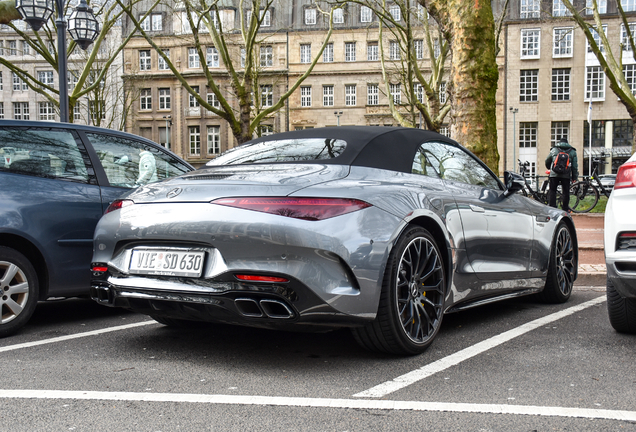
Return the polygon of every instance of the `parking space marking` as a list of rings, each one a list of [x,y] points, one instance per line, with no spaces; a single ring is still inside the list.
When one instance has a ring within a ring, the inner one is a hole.
[[[636,411],[611,410],[561,407],[550,407],[496,404],[481,404],[385,400],[288,397],[190,394],[115,392],[45,390],[0,390],[0,399],[42,399],[65,400],[100,400],[134,402],[202,403],[225,405],[279,406],[292,407],[327,408],[394,410],[402,410],[440,412],[455,412],[489,414],[532,415],[551,417],[566,417],[628,421],[636,421]]]
[[[0,353],[10,351],[31,347],[64,341],[91,336],[138,327],[153,324],[159,324],[153,320],[149,320],[137,323],[118,326],[70,335],[63,336],[31,342],[0,347]]]
[[[460,363],[542,326],[548,324],[605,301],[606,296],[600,296],[592,300],[546,316],[535,320],[513,329],[492,337],[460,351],[391,380],[378,385],[362,392],[353,395],[353,397],[370,397],[377,398],[382,397],[413,384],[434,374],[447,369]]]

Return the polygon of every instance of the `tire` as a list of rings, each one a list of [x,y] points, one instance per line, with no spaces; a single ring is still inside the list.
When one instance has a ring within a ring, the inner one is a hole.
[[[545,303],[563,303],[567,301],[571,294],[574,282],[574,275],[578,265],[573,243],[571,228],[566,224],[562,222],[557,226],[551,247],[546,282],[543,291],[537,294],[538,298]]]
[[[421,227],[409,227],[401,236],[389,256],[384,277],[377,316],[375,320],[363,327],[352,329],[355,338],[365,349],[400,355],[415,355],[424,352],[433,341],[441,326],[446,285],[445,268],[440,250],[431,234]]]
[[[593,209],[597,204],[599,197],[598,189],[594,185],[584,182],[576,182],[570,186],[570,194],[576,196],[576,203],[575,207],[572,207],[572,211],[576,213],[586,213]],[[569,202],[573,202],[572,198]]]
[[[606,285],[607,303],[608,312],[610,323],[615,330],[622,333],[636,334],[636,299],[622,297],[616,290],[608,276]]]
[[[0,247],[0,337],[5,337],[16,332],[28,322],[34,311],[38,300],[39,288],[38,279],[34,267],[24,255],[13,249],[6,247]]]

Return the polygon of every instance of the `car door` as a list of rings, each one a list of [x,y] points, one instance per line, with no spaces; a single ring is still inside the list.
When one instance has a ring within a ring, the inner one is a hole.
[[[100,191],[90,159],[78,133],[71,128],[57,127],[7,127],[0,128],[0,148],[10,148],[10,157],[4,157],[0,168],[2,179],[0,190],[0,231],[28,239],[39,251],[44,261],[38,269],[46,272],[50,296],[62,296],[88,294],[90,272],[88,270],[92,253],[92,239],[95,226],[102,214]],[[45,280],[40,284],[45,287]]]
[[[464,232],[463,240],[468,259],[477,277],[483,280],[502,281],[501,285],[492,287],[510,288],[516,284],[506,284],[505,280],[527,278],[530,274],[530,262],[533,239],[533,217],[519,195],[505,196],[502,185],[490,170],[463,148],[449,143],[439,142],[427,142],[425,147],[435,156],[432,161],[445,184],[456,200]]]
[[[102,200],[104,212],[110,203],[132,188],[179,175],[194,169],[175,156],[150,143],[128,137],[118,136],[95,132],[87,132],[86,136],[90,142],[99,160],[109,185],[102,186]]]

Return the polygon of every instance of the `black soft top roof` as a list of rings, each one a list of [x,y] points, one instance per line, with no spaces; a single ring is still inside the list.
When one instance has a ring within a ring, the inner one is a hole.
[[[253,143],[291,139],[314,138],[323,138],[340,139],[347,142],[347,146],[342,154],[332,159],[321,159],[318,163],[325,164],[350,165],[391,170],[401,172],[410,173],[412,169],[412,162],[416,151],[421,144],[428,141],[442,141],[453,145],[460,146],[456,142],[443,135],[433,132],[419,129],[398,127],[362,126],[344,126],[336,127],[306,129],[274,134],[249,141],[242,145],[248,145]],[[305,161],[302,163],[315,163],[315,161]]]

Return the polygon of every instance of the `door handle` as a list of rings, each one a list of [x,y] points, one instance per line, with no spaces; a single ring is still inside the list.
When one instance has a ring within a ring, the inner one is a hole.
[[[469,205],[472,211],[480,213],[484,213],[485,211],[485,209],[481,207],[471,204]]]

